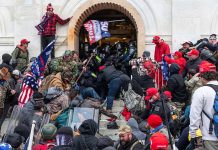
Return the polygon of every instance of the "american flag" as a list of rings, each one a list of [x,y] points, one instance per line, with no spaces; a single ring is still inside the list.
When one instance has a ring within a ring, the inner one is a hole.
[[[22,86],[22,91],[19,96],[18,100],[19,106],[23,107],[30,99],[32,96],[34,92],[34,91],[38,90],[39,86],[39,82],[40,82],[43,76],[46,64],[53,48],[56,40],[53,40],[52,42],[47,45],[47,46],[36,59],[31,66],[31,72],[26,74],[26,75],[24,78]]]
[[[27,73],[25,77],[24,78],[22,86],[22,91],[19,96],[18,100],[19,106],[23,107],[25,103],[26,104],[29,101],[35,90],[38,90],[38,84],[37,80],[31,73]]]

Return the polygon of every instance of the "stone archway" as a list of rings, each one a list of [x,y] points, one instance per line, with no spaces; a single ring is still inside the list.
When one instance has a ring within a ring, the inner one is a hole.
[[[106,0],[97,0],[93,1],[89,1],[86,3],[84,3],[75,11],[73,16],[74,16],[71,20],[69,24],[68,33],[68,49],[74,50],[78,50],[79,46],[79,33],[80,29],[87,17],[96,12],[100,10],[107,9],[113,9],[119,11],[127,16],[133,23],[137,32],[137,40],[138,56],[142,53],[145,48],[145,36],[144,38],[145,31],[144,27],[143,20],[137,11],[129,2],[125,1],[125,3],[120,1],[114,0],[109,1],[111,2],[106,2]]]

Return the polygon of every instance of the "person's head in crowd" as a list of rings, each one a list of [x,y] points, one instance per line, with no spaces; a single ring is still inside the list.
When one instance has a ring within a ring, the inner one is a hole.
[[[202,62],[199,66],[199,71],[201,79],[202,84],[205,85],[210,81],[218,80],[217,79],[217,77],[218,75],[216,71],[216,66],[213,64],[206,61],[202,61]]]
[[[170,66],[169,70],[170,74],[171,75],[175,74],[179,74],[180,68],[180,66],[178,64],[174,63],[173,62]]]
[[[10,144],[6,143],[1,143],[0,146],[0,150],[12,150],[12,146]]]
[[[186,41],[182,43],[182,48],[184,49],[188,49],[193,46],[193,43],[190,41]]]
[[[152,42],[153,43],[157,45],[161,42],[161,38],[158,36],[154,36]]]
[[[70,50],[66,50],[64,53],[63,58],[65,61],[69,61],[72,60],[74,52],[75,51]]]
[[[173,57],[175,60],[181,58],[182,57],[182,53],[178,51],[176,51],[173,56]]]
[[[191,51],[187,53],[188,55],[189,60],[194,60],[198,58],[199,56],[199,51],[196,49],[192,49]]]
[[[113,140],[109,137],[107,136],[103,136],[99,138],[97,144],[97,148],[100,150],[101,150],[108,147],[115,145],[114,144]]]
[[[119,133],[119,138],[120,140],[123,145],[131,141],[132,139],[133,134],[132,136],[132,130],[130,126],[126,125],[122,125],[122,127],[121,125],[118,131]]]
[[[50,2],[47,6],[47,7],[46,11],[47,9],[47,14],[50,15],[54,14],[53,13],[54,8],[53,7],[51,3]]]
[[[62,127],[58,129],[56,135],[56,145],[60,146],[61,145],[72,145],[73,141],[73,131],[71,127]]]
[[[55,140],[55,137],[57,130],[56,126],[50,123],[43,125],[41,133],[42,138],[44,141]]]
[[[27,50],[28,46],[28,44],[31,42],[26,39],[22,39],[20,42],[20,46],[24,49]]]
[[[15,79],[18,80],[20,78],[21,74],[19,70],[13,70],[12,74]]]
[[[8,64],[9,65],[11,61],[12,57],[10,54],[6,53],[2,55],[2,62]]]
[[[163,92],[167,98],[169,102],[172,100],[172,95],[170,91],[165,91]]]
[[[158,132],[154,134],[150,137],[150,149],[153,150],[168,150],[169,142],[166,136],[167,135],[165,135],[162,133]]]
[[[150,52],[146,50],[145,50],[142,55],[143,58],[146,59],[150,58]]]
[[[61,73],[61,77],[64,84],[70,84],[71,80],[72,82],[73,77],[73,73],[70,71],[64,71]]]
[[[152,130],[164,124],[163,123],[163,122],[160,116],[155,114],[151,114],[148,118],[147,120],[148,126],[151,130]]]
[[[82,134],[91,135],[95,136],[95,135],[97,131],[98,127],[97,123],[93,120],[92,119],[88,119],[84,121],[83,121],[79,128],[79,133]]]
[[[9,134],[7,137],[6,141],[4,141],[12,146],[12,148],[17,149],[19,148],[24,141],[25,140],[24,137],[23,137],[20,135],[16,133],[11,133],[13,134]]]
[[[34,103],[35,101],[34,106],[34,110],[38,111],[42,109],[45,104],[44,103],[44,95],[41,93],[37,91],[38,92],[34,92],[33,97]]]
[[[14,133],[16,133],[23,137],[24,139],[25,142],[28,138],[30,134],[30,127],[29,127],[25,124],[23,123],[21,123],[17,125],[14,130]]]
[[[211,34],[209,38],[209,42],[213,44],[217,44],[217,39],[216,34]]]
[[[156,88],[148,88],[146,91],[146,95],[145,100],[151,102],[151,103],[156,101],[160,99],[160,94]]]
[[[187,73],[187,78],[190,79],[198,72],[196,69],[189,69]]]

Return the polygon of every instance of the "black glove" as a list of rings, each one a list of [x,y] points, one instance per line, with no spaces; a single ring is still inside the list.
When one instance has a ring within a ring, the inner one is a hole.
[[[191,138],[190,144],[191,142],[192,149],[195,149],[195,146],[197,142],[197,139],[195,138]]]

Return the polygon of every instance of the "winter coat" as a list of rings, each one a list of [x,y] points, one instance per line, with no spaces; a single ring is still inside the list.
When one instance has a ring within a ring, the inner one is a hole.
[[[20,72],[22,68],[28,65],[29,61],[29,54],[28,50],[24,51],[26,50],[23,50],[21,46],[19,44],[14,50],[12,54],[12,64],[16,64],[16,69],[20,70]]]
[[[160,42],[159,44],[155,46],[155,52],[154,57],[155,61],[160,62],[162,61],[162,56],[165,55],[170,54],[170,49],[168,44],[164,42]]]
[[[183,76],[184,77],[185,77],[189,69],[191,69],[198,70],[199,68],[199,66],[202,60],[201,61],[200,57],[196,58],[198,59],[192,60],[187,61],[187,62],[182,74]]]
[[[68,86],[63,82],[61,75],[61,73],[57,73],[53,78],[48,84],[49,84],[48,88],[55,87],[57,87],[63,90],[67,89]]]
[[[132,77],[133,75],[132,84],[133,89],[137,94],[142,95],[143,95],[146,90],[151,87],[154,87],[154,83],[152,78],[150,76],[146,75],[141,75],[141,77],[137,71],[137,68],[133,68],[135,69],[132,69]]]
[[[95,136],[96,133],[98,128],[97,125],[97,123],[90,119],[89,119],[87,120],[86,120],[80,125],[79,130],[80,134],[79,136],[75,136],[74,138],[73,145],[73,149],[80,150],[88,150],[86,149],[92,150],[96,150],[96,147],[98,140]]]
[[[131,128],[132,130],[132,134],[135,135],[138,140],[140,140],[145,141],[146,137],[146,134],[140,131],[139,128],[138,124],[134,118],[130,118],[127,123]]]
[[[117,146],[117,150],[142,150],[143,149],[143,145],[139,142],[135,135],[132,135],[132,138],[130,142],[123,144],[120,142]]]
[[[68,95],[65,94],[65,93],[55,90],[54,90],[52,94],[52,92],[48,92],[48,94],[46,96],[46,100],[51,101],[47,104],[46,105],[47,110],[50,114],[54,114],[60,111],[61,110],[63,110],[67,108],[68,106],[69,108],[69,99]]]
[[[178,64],[180,68],[179,73],[179,74],[183,74],[182,73],[186,65],[186,61],[185,58],[182,57],[177,59],[172,59],[167,56],[164,58],[167,63],[170,64],[174,63]]]
[[[182,75],[179,74],[179,70],[180,70],[179,66],[176,64],[172,64],[170,67],[170,77],[168,81],[167,82],[166,90],[170,91],[172,94],[172,101],[174,102],[178,102],[182,103],[186,102],[187,98],[186,86],[185,85]]]

